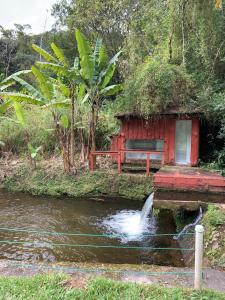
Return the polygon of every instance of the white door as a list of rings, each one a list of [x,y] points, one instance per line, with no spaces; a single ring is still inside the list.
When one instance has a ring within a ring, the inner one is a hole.
[[[190,163],[191,155],[191,139],[192,125],[192,121],[190,120],[177,120],[176,123],[176,129],[175,148],[175,160],[176,164],[180,164],[185,165]]]

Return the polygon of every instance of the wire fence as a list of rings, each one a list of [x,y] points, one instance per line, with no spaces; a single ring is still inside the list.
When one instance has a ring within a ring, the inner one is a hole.
[[[167,275],[172,275],[172,276],[176,275],[189,276],[193,276],[194,272],[192,271],[169,271],[165,272],[161,271],[146,271],[130,270],[122,269],[116,270],[112,269],[96,268],[87,268],[73,267],[55,266],[51,266],[44,264],[35,264],[13,263],[9,265],[11,266],[10,267],[20,268],[31,269],[48,270],[53,271],[58,271],[72,273],[76,272],[85,273],[112,273],[117,274],[138,275],[154,276]]]
[[[74,232],[76,233],[60,232],[53,232],[47,231],[37,230],[26,228],[16,228],[4,227],[0,227],[0,231],[22,232],[31,233],[35,233],[45,235],[53,235],[58,236],[62,235],[65,236],[74,236],[93,237],[106,237],[119,238],[123,238],[128,236],[131,237],[138,236],[141,234],[128,234],[130,235],[122,234],[93,234]],[[177,236],[180,234],[178,233],[158,233],[154,234],[148,233],[143,233],[140,235],[145,236],[151,237],[170,236]],[[186,232],[181,235],[193,235],[196,233],[192,232]]]
[[[158,276],[163,274],[166,275],[180,275],[193,276],[194,274],[195,280],[195,288],[201,289],[203,272],[202,269],[203,245],[203,236],[204,228],[200,225],[195,226],[195,233],[183,233],[183,235],[188,236],[195,236],[195,248],[165,247],[137,246],[115,245],[82,244],[62,243],[49,243],[49,246],[60,247],[99,248],[103,248],[107,249],[111,248],[116,249],[144,250],[153,251],[167,251],[171,250],[178,251],[195,251],[195,272],[183,271],[161,272],[136,271],[120,270],[95,269],[79,268],[72,268],[55,266],[26,264],[12,264],[12,267],[27,268],[39,268],[51,270],[59,270],[67,272],[69,271],[74,272],[94,272],[99,273],[103,272],[122,273],[142,274],[149,275],[154,275]],[[22,232],[38,234],[42,235],[67,236],[92,237],[117,238],[123,238],[131,235],[121,234],[91,234],[75,232],[76,233],[61,232],[57,232],[45,231],[27,228],[22,228],[0,227],[0,231],[13,232],[19,233]],[[39,242],[35,241],[26,241],[4,240],[0,240],[0,244],[16,245],[20,245],[28,247],[38,247]],[[173,233],[158,233],[156,234],[144,234],[144,236],[152,237],[175,236],[179,234]],[[133,236],[140,236],[138,235],[132,235]]]

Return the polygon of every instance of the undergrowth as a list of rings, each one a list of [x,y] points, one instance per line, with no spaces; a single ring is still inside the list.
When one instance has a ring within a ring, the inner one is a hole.
[[[206,256],[210,261],[211,264],[217,266],[225,267],[225,211],[218,207],[212,204],[210,204],[207,211],[204,216],[202,223],[205,228],[205,233],[204,237],[205,241]]]
[[[115,173],[96,171],[95,172],[83,171],[76,175],[66,174],[57,169],[52,172],[41,168],[34,170],[26,166],[20,166],[10,175],[5,178],[2,183],[2,187],[10,191],[27,192],[36,195],[63,196],[76,197],[81,197],[91,195],[115,196],[144,201],[147,196],[152,190],[152,184],[151,179],[144,176],[136,175],[130,175],[122,174],[119,176]]]

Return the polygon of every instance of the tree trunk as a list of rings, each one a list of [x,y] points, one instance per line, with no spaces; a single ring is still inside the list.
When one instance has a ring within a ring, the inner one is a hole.
[[[97,111],[95,106],[92,106],[91,122],[91,126],[90,130],[91,134],[91,149],[92,151],[96,151],[96,133],[97,117]]]
[[[182,63],[184,67],[186,64],[185,42],[185,11],[186,5],[188,1],[189,0],[183,0],[182,7],[182,25],[181,23],[182,27]]]
[[[88,146],[88,158],[91,150],[93,152],[96,151],[96,130],[98,115],[98,111],[95,105],[92,105],[91,117],[90,126],[89,137]],[[94,156],[94,166],[96,163],[96,156]]]
[[[71,171],[71,167],[70,152],[70,139],[69,130],[65,130],[61,128],[56,119],[55,120],[55,124],[56,134],[59,144],[60,148],[62,152],[63,161],[64,171],[68,173]]]
[[[82,164],[84,163],[85,159],[85,141],[83,131],[83,129],[80,129],[80,137],[81,147],[80,160]]]
[[[70,159],[72,167],[74,166],[75,150],[75,138],[74,134],[75,120],[74,121],[75,115],[75,100],[74,89],[72,86],[71,99],[71,131],[70,148],[71,146],[70,153]]]
[[[172,43],[173,37],[173,29],[170,35],[168,46],[169,46],[169,62],[171,62],[173,55]]]
[[[64,171],[68,173],[71,171],[71,167],[70,154],[69,147],[68,143],[67,145],[64,145],[62,142],[61,146],[63,157],[63,159]]]

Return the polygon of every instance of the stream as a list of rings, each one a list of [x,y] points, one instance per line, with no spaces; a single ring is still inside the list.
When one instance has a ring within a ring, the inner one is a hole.
[[[119,198],[111,198],[99,199],[89,198],[81,199],[55,198],[43,196],[39,197],[18,193],[9,193],[5,191],[0,191],[0,259],[6,259],[15,261],[40,262],[79,262],[131,264],[154,264],[179,267],[185,266],[181,250],[169,250],[137,249],[137,247],[166,248],[179,248],[179,242],[173,239],[173,235],[152,237],[151,234],[165,233],[174,234],[176,230],[172,212],[163,210],[147,219],[140,232],[132,231],[131,227],[140,216],[143,202]],[[86,236],[72,235],[67,235],[68,233],[73,234],[82,233]],[[79,244],[88,245],[84,247],[72,247]],[[136,249],[119,248],[124,246],[134,247]],[[3,241],[13,241],[17,244],[9,244]],[[127,223],[127,217],[131,218],[131,223]],[[106,246],[98,249],[96,245]],[[104,234],[108,236],[91,236]],[[116,246],[113,249],[107,246]],[[11,230],[15,228],[20,230]]]

